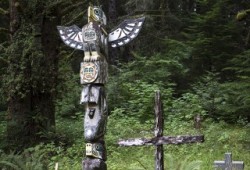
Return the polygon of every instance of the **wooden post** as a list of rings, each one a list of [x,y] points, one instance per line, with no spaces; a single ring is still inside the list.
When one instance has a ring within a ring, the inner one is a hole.
[[[195,116],[194,121],[194,128],[196,129],[200,129],[201,127],[201,123],[202,119],[200,114],[199,114]]]
[[[155,132],[155,137],[158,138],[163,136],[164,119],[163,115],[162,104],[161,100],[160,91],[157,91],[155,95],[155,129],[154,134]],[[160,145],[156,145],[155,158],[155,170],[164,170],[164,159],[163,146],[162,144]]]

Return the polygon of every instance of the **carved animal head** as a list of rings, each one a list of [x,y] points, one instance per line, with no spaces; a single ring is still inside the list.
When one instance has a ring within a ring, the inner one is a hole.
[[[106,15],[105,14],[101,8],[102,7],[90,5],[88,9],[88,22],[95,21],[100,23],[101,24],[106,25],[107,23]]]

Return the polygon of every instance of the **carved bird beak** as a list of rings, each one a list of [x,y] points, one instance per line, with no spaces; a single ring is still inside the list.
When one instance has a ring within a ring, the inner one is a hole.
[[[94,10],[93,5],[90,5],[88,8],[88,22],[95,21],[99,20],[97,19],[99,18],[96,18],[94,14]]]

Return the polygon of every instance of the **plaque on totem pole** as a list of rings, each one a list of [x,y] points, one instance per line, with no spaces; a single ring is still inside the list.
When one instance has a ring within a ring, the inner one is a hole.
[[[82,84],[87,83],[92,83],[97,79],[99,71],[98,66],[96,63],[92,62],[84,62],[80,64],[82,65],[81,66],[80,75]]]
[[[80,80],[81,84],[86,85],[91,83],[92,84],[104,84],[107,82],[108,76],[108,65],[106,60],[101,60],[97,61],[85,61],[81,63],[80,74]]]

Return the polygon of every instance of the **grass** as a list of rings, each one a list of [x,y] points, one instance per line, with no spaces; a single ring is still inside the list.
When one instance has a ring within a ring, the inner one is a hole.
[[[224,160],[224,154],[227,152],[231,152],[233,155],[233,160],[240,160],[245,162],[245,170],[250,170],[248,163],[250,160],[250,145],[249,126],[241,127],[233,125],[229,125],[222,122],[220,123],[212,123],[211,121],[203,122],[203,127],[200,132],[205,135],[205,142],[200,144],[171,145],[164,145],[164,152],[165,160],[164,158],[165,169],[174,170],[182,170],[190,168],[193,163],[193,169],[198,167],[202,170],[213,170],[213,162],[216,160]],[[134,169],[132,170],[141,169],[154,169],[154,147],[139,147],[121,148],[113,146],[111,155],[109,156],[108,165],[110,169]],[[165,122],[165,135],[175,135],[194,134],[196,133],[192,127],[192,122],[176,122],[171,124],[170,122]],[[137,128],[131,136],[143,137]],[[111,129],[107,136],[113,131],[120,131],[117,127]],[[114,138],[123,138],[123,136],[127,136],[129,134],[120,134],[120,136]],[[114,120],[110,120],[111,123]],[[133,128],[132,125],[129,127]]]
[[[176,121],[166,122],[165,123],[164,135],[180,135],[201,133],[205,135],[205,142],[197,144],[173,145],[164,145],[164,164],[166,170],[213,170],[213,162],[216,160],[224,160],[224,154],[230,151],[233,155],[233,160],[245,161],[245,170],[250,170],[250,146],[249,125],[242,126],[236,125],[230,125],[223,122],[215,123],[209,120],[203,122],[201,130],[197,132],[193,127],[193,122]],[[139,137],[152,137],[154,123],[153,121],[149,121],[142,123],[136,120],[132,117],[126,117],[122,118],[112,114],[109,118],[108,127],[106,138],[108,159],[107,164],[109,170],[150,170],[154,169],[154,155],[155,149],[153,146],[131,147],[119,147],[116,142],[120,139]],[[67,142],[62,142],[58,144],[51,143],[47,144],[41,144],[33,148],[29,148],[30,154],[43,155],[46,161],[48,169],[53,170],[57,161],[59,164],[59,169],[66,170],[80,170],[85,149],[85,145],[83,137],[83,130],[82,117],[74,119],[60,119],[57,123],[57,127],[58,135],[64,136],[64,138],[70,138],[70,144],[66,144]],[[0,131],[2,132],[5,126],[3,121],[0,125]],[[23,159],[24,162],[29,160],[27,159]]]

